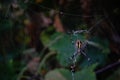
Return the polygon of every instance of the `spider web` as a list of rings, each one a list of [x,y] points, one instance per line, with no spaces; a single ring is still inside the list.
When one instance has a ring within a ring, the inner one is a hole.
[[[66,43],[66,45],[69,45],[67,46],[67,49],[66,48],[64,48],[64,46],[63,46],[63,50],[62,49],[60,53],[64,53],[64,56],[66,56],[66,58],[69,58],[75,52],[75,48],[70,39],[69,36],[66,35],[66,36],[63,37],[66,37],[65,40],[61,41],[60,42],[58,41],[59,44],[60,46],[60,43],[62,43],[63,41],[67,41],[65,42]],[[39,5],[39,7],[43,8],[43,9],[45,9],[49,11],[49,10],[53,10],[56,11],[58,14],[61,14],[65,16],[83,17],[83,15],[71,14],[71,13],[62,12],[63,11],[55,10],[55,9],[51,9],[51,8],[49,8],[42,5]],[[96,27],[96,25],[98,25],[101,21],[103,21],[103,19],[101,19],[96,22],[95,25],[93,26],[89,30],[86,31],[91,32],[93,28]],[[77,39],[80,39],[83,42],[85,40],[84,38],[81,38],[81,35],[79,35],[79,37]],[[9,10],[10,8],[8,7],[8,10],[6,11],[6,15],[5,15],[7,17],[10,10]],[[73,41],[75,41],[76,40],[76,36],[72,35]],[[74,78],[74,74],[72,73],[72,78],[73,78],[73,80],[77,80]],[[92,16],[84,16],[84,17],[92,17],[96,15],[92,15]],[[66,59],[63,59],[64,61],[66,61]],[[67,61],[67,63],[69,63],[69,61]],[[65,62],[65,65],[66,65],[66,62]],[[97,14],[96,16],[98,16]],[[69,43],[71,43],[70,45]],[[68,51],[66,52],[66,50]],[[78,35],[77,35],[78,36]],[[65,46],[66,47],[66,46]],[[59,52],[58,52],[59,53]]]

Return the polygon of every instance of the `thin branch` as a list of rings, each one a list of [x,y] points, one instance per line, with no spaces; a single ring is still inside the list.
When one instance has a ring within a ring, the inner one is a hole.
[[[107,66],[103,68],[96,71],[94,72],[97,74],[101,73],[105,71],[114,67],[118,65],[120,65],[120,58],[118,61]]]

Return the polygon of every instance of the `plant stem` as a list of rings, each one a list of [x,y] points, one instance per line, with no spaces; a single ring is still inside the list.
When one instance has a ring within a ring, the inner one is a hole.
[[[54,52],[51,52],[47,54],[40,63],[37,71],[36,74],[40,74],[41,70],[42,67],[47,59],[53,55],[57,53]],[[17,80],[20,80],[21,77],[23,77],[23,72],[24,74],[25,70],[27,70],[28,67],[26,65],[26,68],[25,66],[19,74]]]
[[[37,72],[38,75],[41,71],[42,67],[48,58],[57,53],[53,52],[51,52],[47,54],[43,59],[39,65]]]
[[[64,36],[62,35],[61,35],[57,37],[46,46],[45,47],[41,52],[42,55],[41,55],[43,58],[43,55],[46,49],[53,45],[55,43]]]
[[[19,72],[17,80],[21,80],[19,79],[24,75],[22,74],[26,71],[24,70],[27,70],[27,66],[25,67],[24,67],[20,73]]]

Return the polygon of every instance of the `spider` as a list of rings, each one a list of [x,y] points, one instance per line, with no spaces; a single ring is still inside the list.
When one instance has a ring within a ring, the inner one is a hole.
[[[71,42],[74,44],[75,51],[71,57],[69,58],[72,62],[71,66],[70,66],[72,74],[72,76],[75,71],[76,63],[77,61],[76,60],[79,55],[83,55],[88,59],[86,60],[90,61],[90,59],[87,55],[85,51],[86,48],[90,41],[86,40],[83,42],[79,39],[78,38],[74,41]],[[77,34],[79,33],[83,33],[84,32],[88,33],[87,30],[78,30],[76,31],[72,31],[72,34],[77,37],[78,37]]]
[[[89,62],[90,59],[86,54],[84,51],[86,48],[88,43],[86,42],[88,41],[83,42],[83,43],[78,39],[77,41],[76,39],[74,46],[75,46],[75,50],[74,54],[70,57],[71,60],[75,60],[73,61],[76,62],[76,57],[79,55],[83,54],[87,59]]]
[[[82,54],[83,55],[86,57],[89,62],[90,60],[90,59],[85,52],[85,50],[88,44],[88,40],[87,40],[83,42],[79,39],[76,39],[76,41],[72,42],[74,45],[75,50],[74,54],[69,58],[74,62],[76,62],[76,58],[77,56]],[[73,35],[75,35],[75,37],[77,33],[88,32],[85,30],[82,30],[78,31],[73,31]]]

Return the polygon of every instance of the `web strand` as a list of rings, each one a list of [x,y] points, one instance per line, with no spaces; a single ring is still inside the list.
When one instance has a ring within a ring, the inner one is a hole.
[[[76,14],[64,12],[59,10],[60,9],[56,10],[57,9],[47,7],[39,4],[38,6],[49,11],[53,10],[58,14],[68,16],[81,17],[89,17],[87,18],[91,17],[100,16],[105,16],[103,15],[88,15],[88,16]],[[31,2],[31,4],[35,4],[36,3]],[[38,4],[36,4],[36,5],[37,5]]]
[[[87,30],[88,33],[92,31],[97,25],[101,23],[104,19],[100,19],[97,23],[94,24],[91,28]]]

